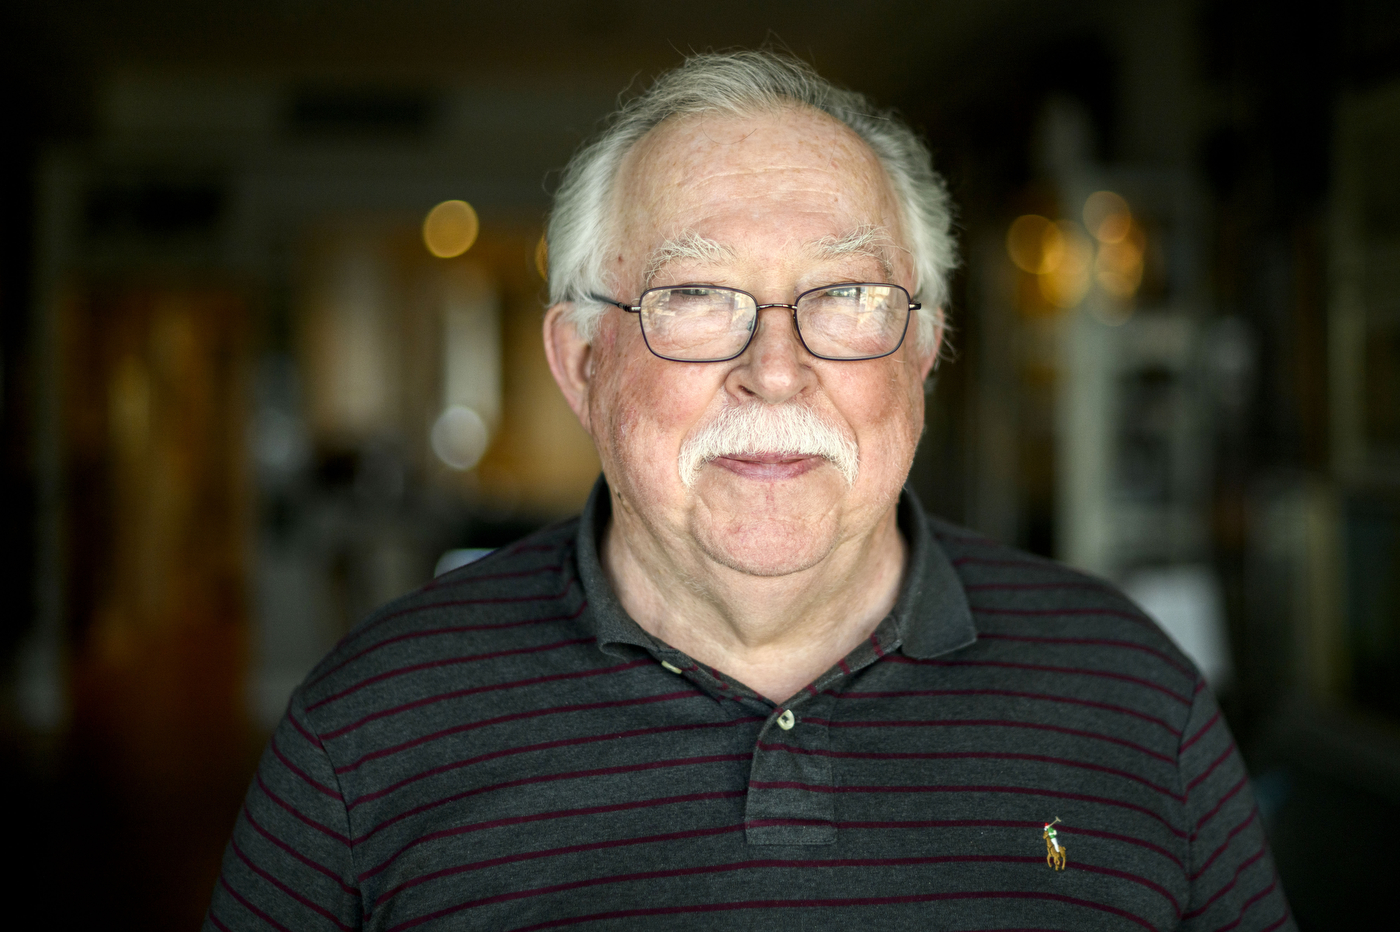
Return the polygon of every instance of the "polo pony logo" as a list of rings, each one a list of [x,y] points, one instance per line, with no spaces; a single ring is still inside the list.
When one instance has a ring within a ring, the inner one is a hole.
[[[1061,821],[1057,816],[1052,823],[1044,823],[1043,832],[1043,837],[1046,843],[1046,857],[1047,865],[1058,871],[1065,869],[1066,855],[1066,849],[1057,841],[1057,832],[1053,825]]]

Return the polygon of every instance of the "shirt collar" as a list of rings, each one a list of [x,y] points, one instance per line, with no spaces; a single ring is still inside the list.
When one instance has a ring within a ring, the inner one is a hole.
[[[976,641],[977,633],[964,588],[949,559],[934,536],[916,495],[906,486],[899,500],[897,522],[909,546],[908,561],[899,597],[891,613],[900,636],[900,649],[908,656],[926,660],[964,647]],[[624,611],[599,561],[598,546],[612,509],[606,480],[600,475],[590,494],[578,525],[576,555],[579,575],[587,599],[595,636],[602,651],[625,657],[627,644],[662,654],[674,654],[676,650],[650,636]]]

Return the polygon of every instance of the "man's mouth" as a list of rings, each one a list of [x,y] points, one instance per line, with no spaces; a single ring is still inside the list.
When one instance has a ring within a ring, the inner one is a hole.
[[[774,481],[795,478],[827,462],[822,456],[779,453],[765,454],[746,454],[721,455],[710,462],[714,465],[746,478],[763,481]]]

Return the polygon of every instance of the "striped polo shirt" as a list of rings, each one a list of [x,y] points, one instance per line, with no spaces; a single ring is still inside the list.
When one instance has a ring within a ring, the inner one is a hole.
[[[297,690],[265,754],[233,831],[205,929],[480,929],[499,930],[676,928],[792,930],[1293,929],[1239,754],[1198,671],[1140,610],[1106,583],[925,516],[908,491],[897,515],[910,555],[896,606],[866,642],[798,694],[778,704],[648,635],[623,611],[599,564],[597,540],[610,511],[601,479],[581,518],[545,530],[388,604],[352,631]]]

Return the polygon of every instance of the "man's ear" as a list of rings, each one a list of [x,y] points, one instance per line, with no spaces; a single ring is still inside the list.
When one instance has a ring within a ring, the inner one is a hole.
[[[566,400],[585,430],[591,432],[589,421],[588,402],[592,370],[591,358],[592,346],[583,340],[571,318],[572,303],[559,303],[548,308],[544,316],[543,329],[544,348],[551,372]]]

